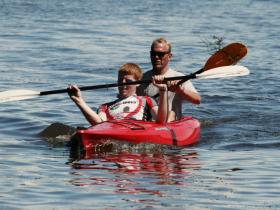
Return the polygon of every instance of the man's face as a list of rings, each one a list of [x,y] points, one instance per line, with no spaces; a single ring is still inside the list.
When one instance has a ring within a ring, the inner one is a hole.
[[[171,58],[171,54],[169,51],[169,46],[163,43],[156,43],[151,50],[150,54],[152,66],[153,66],[153,70],[157,71],[154,73],[159,74],[164,73],[164,72],[166,69]]]
[[[118,88],[119,92],[119,96],[122,98],[125,98],[130,96],[136,93],[136,89],[138,85],[126,85],[124,86],[119,86]],[[135,77],[133,75],[123,74],[119,74],[118,79],[118,83],[124,83],[129,82],[136,81]]]

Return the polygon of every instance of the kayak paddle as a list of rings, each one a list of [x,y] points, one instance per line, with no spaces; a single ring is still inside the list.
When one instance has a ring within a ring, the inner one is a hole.
[[[202,73],[198,74],[191,74],[183,76],[171,77],[163,79],[166,81],[177,80],[200,79],[207,79],[224,78],[229,77],[244,76],[249,74],[249,70],[243,66],[236,65],[232,66],[224,66],[216,68],[211,69],[211,71],[206,71]],[[21,100],[33,98],[37,96],[48,95],[62,93],[67,93],[67,89],[64,89],[48,91],[39,92],[31,90],[21,89],[16,90],[12,90],[0,92],[0,103],[3,102]],[[115,83],[99,85],[79,87],[81,91],[97,89],[114,87],[128,85],[138,84],[151,83],[151,80],[139,80],[141,81],[136,81],[124,83]]]
[[[246,46],[240,43],[232,43],[214,53],[207,61],[203,68],[199,71],[195,73],[200,73],[204,71],[210,70],[210,69],[222,66],[227,66],[236,64],[237,62],[247,54],[247,50]]]
[[[183,76],[165,78],[165,81],[178,80],[185,81],[191,79],[208,79],[229,77],[249,75],[249,71],[246,67],[240,66],[229,66],[236,63],[247,54],[247,47],[240,43],[232,43],[214,53],[207,61],[203,68],[191,74]],[[39,92],[37,91],[22,89],[18,89],[16,90],[12,90],[0,92],[0,103],[3,102],[14,101],[28,99],[38,96],[56,94],[63,93],[67,93],[67,89],[63,89]],[[139,80],[141,81],[136,81],[124,83],[115,83],[99,85],[89,86],[85,86],[79,87],[81,91],[106,88],[128,85],[137,84],[151,83],[151,80]]]

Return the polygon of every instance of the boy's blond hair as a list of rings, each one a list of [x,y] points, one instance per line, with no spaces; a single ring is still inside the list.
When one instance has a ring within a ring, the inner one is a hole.
[[[141,80],[142,76],[142,71],[141,69],[137,64],[133,63],[127,63],[123,65],[122,65],[119,70],[119,76],[120,74],[129,75],[133,75],[136,80]]]

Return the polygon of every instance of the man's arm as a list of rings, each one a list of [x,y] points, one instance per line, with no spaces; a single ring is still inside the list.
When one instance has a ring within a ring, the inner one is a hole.
[[[200,104],[201,100],[201,99],[200,95],[196,92],[191,91],[183,87],[179,86],[176,91],[176,93],[180,94],[184,99],[189,101],[194,104]]]
[[[201,100],[200,94],[192,90],[189,90],[186,85],[183,85],[184,83],[182,85],[178,85],[176,84],[180,81],[171,81],[167,83],[168,85],[168,90],[174,92],[175,92],[180,95],[183,99],[188,101],[194,104],[200,104]],[[193,89],[194,89],[193,85],[192,88]]]

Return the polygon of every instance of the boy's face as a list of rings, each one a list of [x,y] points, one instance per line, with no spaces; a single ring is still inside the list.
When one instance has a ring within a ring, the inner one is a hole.
[[[130,96],[136,93],[137,86],[140,86],[138,85],[127,85],[123,86],[119,86],[118,88],[119,92],[119,96],[122,98],[125,98]],[[124,83],[129,82],[136,81],[135,77],[133,75],[123,74],[119,74],[118,79],[118,83]]]

